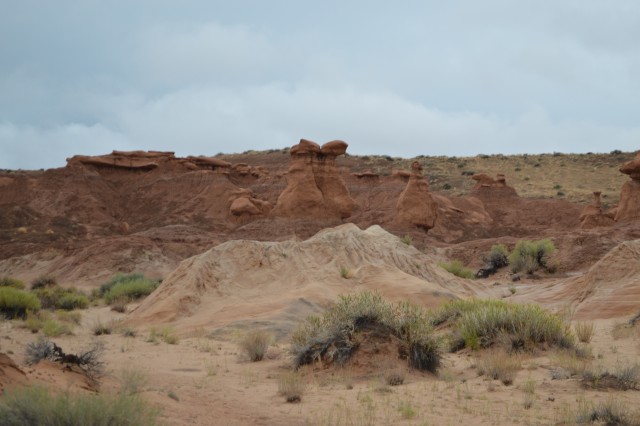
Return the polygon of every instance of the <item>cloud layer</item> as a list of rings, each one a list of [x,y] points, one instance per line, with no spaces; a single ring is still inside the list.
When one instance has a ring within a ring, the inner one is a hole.
[[[186,1],[178,8],[174,2],[56,2],[55,6],[27,0],[12,4],[0,20],[0,168],[59,168],[70,155],[107,153],[114,149],[174,150],[181,155],[289,147],[302,137],[318,140],[345,139],[352,154],[424,155],[472,155],[483,153],[630,151],[640,148],[640,125],[636,122],[640,104],[640,49],[634,41],[640,39],[640,5],[628,0],[604,5],[599,1],[523,3],[493,0],[479,4],[470,0],[449,5],[438,2],[411,2],[392,7],[374,2],[322,3],[249,2],[242,7],[221,2]]]

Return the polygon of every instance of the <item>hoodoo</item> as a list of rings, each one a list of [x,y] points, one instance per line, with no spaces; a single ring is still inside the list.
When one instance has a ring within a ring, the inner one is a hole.
[[[422,175],[422,166],[416,161],[412,163],[412,172],[405,189],[400,195],[396,207],[397,214],[395,219],[398,223],[414,225],[425,230],[428,230],[434,227],[437,218],[438,210],[438,206],[434,199],[429,191],[429,185]]]
[[[273,213],[278,216],[297,218],[347,218],[351,215],[355,202],[351,197],[344,181],[335,163],[336,157],[345,153],[348,145],[342,141],[333,141],[325,143],[322,147],[312,141],[301,139],[299,143],[290,149],[291,163],[287,176],[287,186],[278,199]]]
[[[639,151],[634,159],[623,164],[620,168],[620,172],[629,175],[631,180],[624,183],[621,190],[620,201],[615,218],[616,221],[623,221],[640,219],[640,153]]]

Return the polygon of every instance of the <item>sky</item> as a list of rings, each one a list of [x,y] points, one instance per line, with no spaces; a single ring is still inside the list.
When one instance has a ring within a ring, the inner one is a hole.
[[[347,141],[351,155],[375,154],[408,157],[420,155],[468,156],[499,153],[586,152],[634,151],[640,148],[640,3],[636,0],[515,0],[391,1],[175,0],[0,0],[0,168],[27,169],[62,167],[72,155],[100,155],[116,150],[174,150],[178,156],[225,153],[284,148],[304,137],[321,143],[336,139]]]

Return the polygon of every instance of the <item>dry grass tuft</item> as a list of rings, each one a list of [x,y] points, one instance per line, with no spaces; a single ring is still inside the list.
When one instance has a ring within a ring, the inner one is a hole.
[[[521,367],[521,360],[519,356],[515,354],[510,354],[497,349],[488,351],[476,362],[478,375],[485,375],[495,380],[499,380],[505,385],[511,385],[514,381],[517,374]]]
[[[577,337],[580,342],[586,343],[590,342],[594,333],[595,329],[594,323],[590,322],[579,322],[574,325],[574,329]]]
[[[280,395],[284,396],[286,401],[292,403],[300,402],[307,386],[304,377],[298,372],[289,371],[284,373],[279,377],[278,384],[278,390]]]
[[[582,382],[584,386],[599,389],[635,390],[640,390],[640,364],[637,363],[633,364],[620,364],[610,370],[606,368],[601,367],[593,369],[586,369],[582,374]]]
[[[273,342],[273,337],[271,333],[263,330],[255,330],[249,332],[242,337],[239,343],[241,350],[246,354],[250,361],[254,362],[261,361],[265,356],[271,343]]]

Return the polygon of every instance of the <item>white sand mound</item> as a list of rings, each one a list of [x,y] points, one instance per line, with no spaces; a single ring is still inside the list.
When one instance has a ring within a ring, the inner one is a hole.
[[[247,326],[265,325],[282,335],[293,328],[297,322],[343,294],[351,293],[366,289],[376,290],[391,300],[407,299],[426,306],[436,306],[445,299],[470,296],[476,293],[475,286],[469,281],[458,278],[440,268],[434,260],[378,226],[373,226],[364,231],[351,223],[324,230],[305,241],[266,242],[250,241],[229,241],[184,261],[164,281],[160,287],[130,314],[130,322],[142,325],[172,323],[181,331],[202,327]],[[343,267],[352,276],[346,280],[340,275]]]

